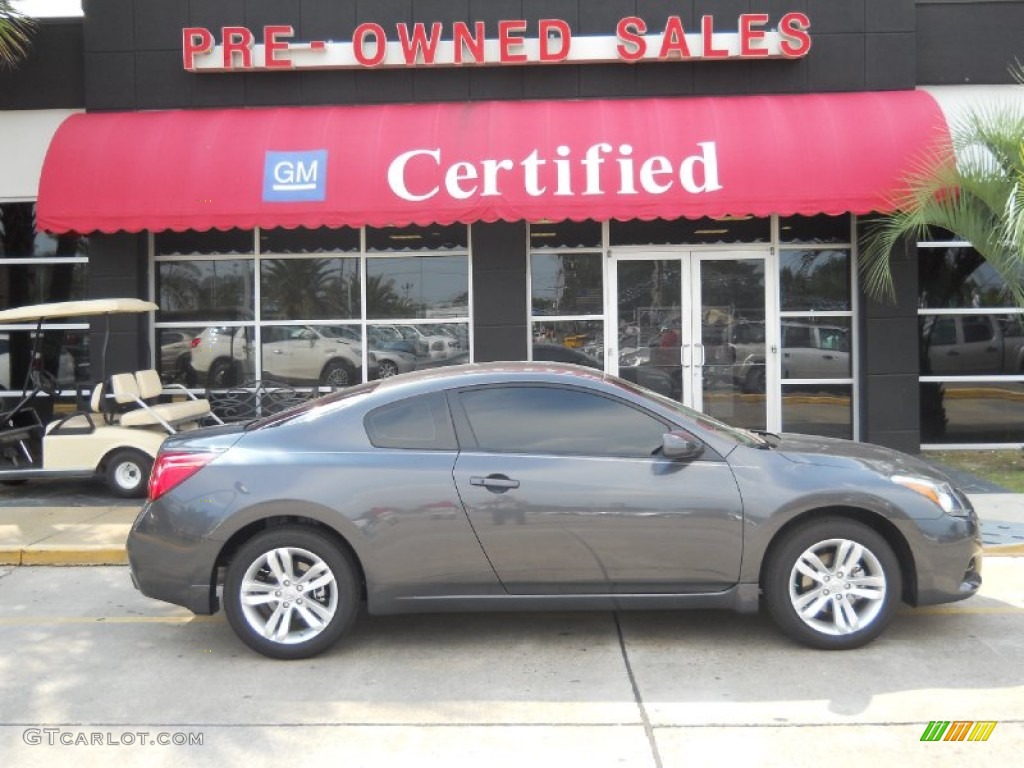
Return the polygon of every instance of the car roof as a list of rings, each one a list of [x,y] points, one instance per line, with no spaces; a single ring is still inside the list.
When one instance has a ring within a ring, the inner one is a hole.
[[[128,298],[118,299],[97,299],[30,305],[0,311],[0,323],[32,322],[42,320],[73,317],[146,312],[158,310],[158,306],[152,302]]]

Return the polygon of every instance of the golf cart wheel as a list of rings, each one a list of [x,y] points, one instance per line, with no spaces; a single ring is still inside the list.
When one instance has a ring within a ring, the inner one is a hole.
[[[805,645],[826,650],[845,650],[861,647],[877,637],[889,624],[901,595],[902,580],[899,562],[891,547],[879,533],[864,524],[845,518],[831,517],[810,522],[793,530],[772,551],[763,577],[764,598],[772,618],[786,634]]]
[[[138,498],[146,495],[149,478],[153,463],[152,458],[140,451],[129,449],[123,449],[115,452],[109,457],[106,463],[106,480],[109,487],[114,494],[122,498]]]
[[[228,566],[223,594],[226,615],[233,630],[244,643],[257,652],[276,659],[298,659],[311,657],[331,647],[352,627],[358,611],[360,594],[356,568],[347,553],[341,550],[334,541],[314,530],[301,526],[286,526],[269,530],[254,537],[240,548]]]

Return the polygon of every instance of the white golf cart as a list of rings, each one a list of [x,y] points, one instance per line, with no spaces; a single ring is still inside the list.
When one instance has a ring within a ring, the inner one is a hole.
[[[114,494],[126,498],[144,496],[153,460],[164,437],[182,430],[195,429],[205,417],[220,422],[210,411],[208,402],[195,397],[180,385],[162,385],[156,370],[122,373],[106,378],[106,354],[109,341],[109,315],[148,312],[158,309],[155,303],[134,299],[99,299],[35,305],[0,311],[0,324],[36,323],[31,360],[20,399],[10,408],[0,403],[0,484],[16,484],[31,479],[86,478],[101,474]],[[58,417],[44,426],[34,406],[41,397],[55,397],[59,389],[57,378],[42,366],[43,323],[87,316],[102,316],[107,319],[100,376],[92,390],[88,408]],[[157,403],[157,399],[167,387],[178,388],[186,395],[177,402]]]

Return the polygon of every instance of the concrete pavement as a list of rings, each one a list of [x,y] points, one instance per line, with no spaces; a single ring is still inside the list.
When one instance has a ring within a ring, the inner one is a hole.
[[[49,497],[47,505],[21,506],[15,496],[7,495],[4,505],[0,503],[0,565],[113,565],[127,563],[124,545],[129,529],[141,506],[137,503],[115,502],[105,505],[98,503],[95,497],[77,497],[78,505],[60,506],[60,496]],[[969,496],[981,519],[987,556],[1024,554],[1024,494],[977,493]]]

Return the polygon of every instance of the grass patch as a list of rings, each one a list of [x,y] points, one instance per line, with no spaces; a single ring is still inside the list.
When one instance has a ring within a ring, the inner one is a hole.
[[[950,467],[971,473],[1004,487],[1011,492],[1024,493],[1024,455],[1019,449],[1005,450],[952,451],[927,451],[923,453],[924,457]]]

